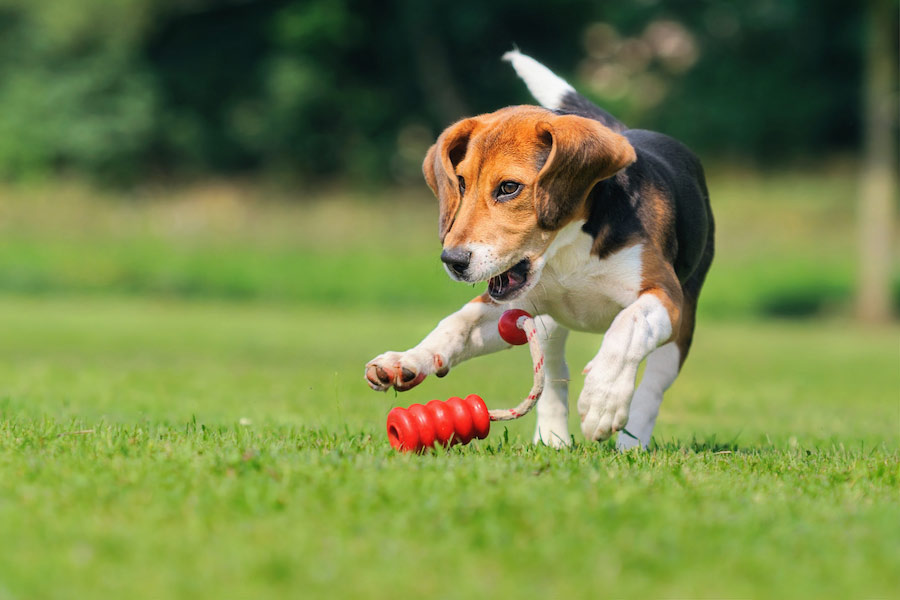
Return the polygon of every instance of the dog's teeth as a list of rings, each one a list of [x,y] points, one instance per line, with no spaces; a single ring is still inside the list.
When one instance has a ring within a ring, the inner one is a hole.
[[[496,294],[498,294],[502,288],[501,279],[499,276],[495,276],[490,279],[489,284],[489,288]]]

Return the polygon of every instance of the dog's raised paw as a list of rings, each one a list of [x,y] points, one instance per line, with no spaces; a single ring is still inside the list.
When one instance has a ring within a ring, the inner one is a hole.
[[[387,352],[366,363],[365,376],[367,382],[372,389],[378,391],[386,391],[392,387],[399,391],[405,391],[414,387],[423,381],[428,374],[434,372],[434,360],[423,361],[419,356],[409,352]]]

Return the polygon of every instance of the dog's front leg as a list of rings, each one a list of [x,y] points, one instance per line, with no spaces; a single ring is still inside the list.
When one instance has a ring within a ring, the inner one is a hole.
[[[405,391],[419,384],[428,375],[433,373],[442,378],[450,368],[470,358],[511,347],[500,338],[497,328],[498,320],[503,312],[516,306],[495,304],[485,293],[465,305],[458,311],[443,319],[434,330],[415,347],[404,352],[386,352],[374,358],[366,364],[365,377],[371,388],[377,391],[383,391],[393,387],[399,391]]]
[[[582,431],[586,438],[596,440],[606,439],[626,426],[638,367],[645,357],[656,348],[670,339],[679,326],[682,299],[679,286],[672,294],[660,289],[654,289],[640,295],[638,299],[619,313],[606,333],[599,352],[587,367],[588,372],[583,390],[578,402],[578,408],[582,421]]]
[[[570,445],[571,441],[568,431],[568,392],[569,372],[565,357],[565,348],[568,331],[547,315],[537,316],[537,331],[544,352],[545,364],[545,386],[536,408],[537,416],[534,443],[541,443],[557,448]]]

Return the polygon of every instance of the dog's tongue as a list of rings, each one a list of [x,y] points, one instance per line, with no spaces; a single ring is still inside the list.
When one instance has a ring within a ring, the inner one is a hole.
[[[524,277],[512,270],[508,272],[509,283],[510,287],[512,287],[520,284],[524,281]]]

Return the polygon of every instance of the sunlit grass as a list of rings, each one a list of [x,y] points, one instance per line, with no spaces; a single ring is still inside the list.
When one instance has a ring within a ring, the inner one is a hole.
[[[285,203],[288,192],[231,184],[184,190],[146,190],[129,197],[77,187],[6,190],[0,206],[0,558],[0,598],[439,597],[891,597],[900,586],[900,504],[899,327],[864,329],[847,320],[854,273],[853,174],[840,170],[829,173],[761,175],[715,171],[710,180],[719,226],[717,258],[703,296],[694,347],[681,375],[665,399],[651,453],[618,455],[611,444],[584,444],[576,413],[569,419],[576,446],[560,452],[530,445],[533,416],[495,428],[487,441],[423,456],[400,456],[389,449],[383,427],[390,407],[477,392],[494,408],[513,404],[529,388],[529,358],[523,348],[479,358],[402,395],[372,393],[361,379],[365,361],[384,350],[408,348],[476,290],[449,281],[438,265],[434,201],[426,189],[378,194],[316,191],[306,202]],[[597,352],[600,336],[573,333],[569,346],[573,399],[582,387],[581,367]],[[772,314],[817,317],[791,321],[761,317]]]
[[[345,305],[443,306],[464,301],[475,292],[448,280],[439,263],[436,230],[437,206],[426,186],[413,189],[372,191],[282,190],[236,184],[216,184],[185,190],[148,189],[125,196],[97,194],[74,185],[44,189],[6,189],[0,209],[0,292],[50,294],[70,292],[338,304]],[[811,316],[849,313],[856,267],[854,212],[858,182],[853,170],[837,168],[820,172],[763,174],[721,169],[711,169],[710,186],[717,223],[717,256],[701,301],[702,313],[720,318],[747,316]]]
[[[401,457],[390,450],[382,427],[390,406],[478,391],[493,406],[508,405],[528,388],[528,357],[514,350],[474,361],[401,396],[371,393],[362,381],[362,364],[377,351],[408,346],[440,316],[436,310],[344,309],[124,300],[0,298],[0,537],[0,580],[10,597],[264,597],[278,595],[387,598],[405,595],[591,596],[601,588],[626,596],[883,596],[893,592],[898,564],[898,477],[896,329],[862,332],[845,323],[701,323],[692,357],[662,408],[654,452],[637,456],[618,456],[609,444],[584,444],[573,417],[574,449],[558,452],[529,445],[533,417],[496,429],[485,442],[433,456]],[[596,336],[573,336],[570,358],[574,372],[596,350]]]

